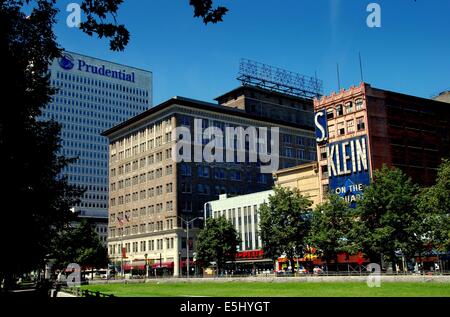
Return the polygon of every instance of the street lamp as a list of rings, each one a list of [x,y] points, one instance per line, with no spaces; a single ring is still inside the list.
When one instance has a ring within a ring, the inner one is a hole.
[[[147,259],[148,255],[147,252],[144,256],[145,258],[145,279],[149,278],[148,277],[148,264]]]
[[[189,228],[190,224],[194,222],[196,220],[202,220],[205,218],[201,217],[197,217],[191,220],[186,220],[180,216],[176,216],[186,224],[186,240],[187,258],[187,278],[189,278],[190,271],[189,254]]]

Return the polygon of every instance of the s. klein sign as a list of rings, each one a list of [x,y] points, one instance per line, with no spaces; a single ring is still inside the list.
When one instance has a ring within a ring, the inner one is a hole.
[[[327,119],[326,114],[326,110],[320,110],[315,115],[315,119],[316,140],[319,145],[325,145],[328,161],[329,187],[331,192],[338,195],[350,203],[353,207],[355,202],[361,198],[363,193],[364,187],[370,185],[370,165],[368,153],[368,147],[367,138],[365,135],[336,142],[327,144],[329,141]]]
[[[362,197],[364,187],[370,185],[370,168],[367,145],[367,136],[361,136],[333,143],[327,145],[328,168],[329,178],[329,187],[331,192],[336,194],[343,198],[348,202],[353,204]]]
[[[73,69],[76,65],[79,71],[81,71],[98,75],[111,78],[129,82],[135,83],[135,72],[128,73],[124,70],[115,70],[109,69],[104,65],[98,66],[89,64],[85,61],[81,59],[76,60],[69,54],[65,53],[59,60],[58,62],[61,68],[68,71]]]

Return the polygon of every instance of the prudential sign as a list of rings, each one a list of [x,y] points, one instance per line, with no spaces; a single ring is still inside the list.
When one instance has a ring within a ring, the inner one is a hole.
[[[85,60],[81,59],[75,60],[70,54],[64,53],[62,57],[59,59],[58,63],[62,69],[69,71],[76,67],[80,71],[95,74],[97,75],[115,79],[133,83],[135,83],[135,72],[129,73],[124,70],[110,69],[103,65],[94,65],[88,64]]]

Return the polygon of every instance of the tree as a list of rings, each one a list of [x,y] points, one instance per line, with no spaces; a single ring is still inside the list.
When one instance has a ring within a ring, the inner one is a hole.
[[[227,261],[234,261],[240,241],[238,234],[232,223],[228,221],[225,217],[220,217],[216,218],[209,218],[205,224],[205,228],[200,231],[197,238],[196,249],[197,257],[197,261],[203,263],[204,267],[208,266],[210,262],[215,262],[217,266],[217,272],[219,273]]]
[[[84,269],[89,268],[93,269],[106,267],[108,263],[108,258],[107,249],[100,240],[99,236],[93,229],[90,223],[84,219],[82,221],[66,228],[66,229],[59,232],[53,242],[53,249],[51,255],[52,258],[56,260],[55,266],[62,270],[68,266],[68,264],[75,263],[79,265]]]
[[[265,254],[275,260],[284,255],[292,262],[292,270],[294,273],[294,256],[302,257],[307,247],[307,239],[310,227],[310,218],[312,202],[307,198],[301,195],[300,190],[278,187],[274,188],[274,195],[269,196],[269,202],[261,206],[259,211],[260,219],[260,233]]]
[[[425,247],[425,251],[433,249],[440,252],[447,252],[450,248],[450,160],[444,159],[438,170],[436,184],[421,191],[418,205],[421,213],[421,219],[423,243],[419,247]]]
[[[44,122],[38,120],[43,108],[46,107],[55,91],[50,85],[49,66],[55,59],[61,56],[61,49],[56,41],[53,29],[58,11],[55,0],[27,0],[23,1],[5,0],[0,3],[0,50],[2,58],[3,96],[4,101],[12,101],[2,109],[0,120],[0,163],[4,170],[0,197],[3,202],[11,202],[10,207],[2,213],[2,223],[9,225],[0,231],[0,239],[5,242],[2,252],[8,255],[8,261],[0,261],[0,279],[12,280],[14,275],[28,272],[42,266],[46,258],[51,252],[50,241],[74,219],[70,209],[79,202],[83,189],[69,185],[66,178],[61,176],[62,170],[75,161],[59,154],[61,149],[60,125],[54,121]],[[129,34],[125,27],[117,22],[117,12],[123,0],[85,0],[80,4],[86,19],[80,24],[80,29],[90,36],[96,34],[101,38],[109,38],[111,50],[123,50],[129,41]],[[213,9],[212,1],[192,1],[196,16],[203,18],[205,23],[218,23],[227,11],[222,8]],[[26,244],[26,253],[21,245],[24,240]]]
[[[337,264],[337,255],[342,252],[354,253],[359,251],[350,236],[352,228],[355,222],[355,212],[345,200],[336,195],[330,195],[327,201],[317,206],[312,213],[311,228],[308,239],[311,247],[315,247],[318,251],[322,258],[326,261],[327,265],[332,261]]]
[[[190,0],[190,5],[194,7],[194,17],[202,17],[204,24],[213,23],[217,23],[222,21],[224,16],[228,11],[228,9],[222,6],[218,6],[217,8],[213,8],[213,0]]]
[[[353,235],[355,238],[359,238],[363,252],[374,262],[380,261],[382,253],[392,264],[395,269],[396,257],[396,252],[402,252],[404,256],[409,257],[414,256],[415,250],[420,238],[420,232],[418,232],[419,211],[416,207],[419,187],[399,169],[395,168],[390,168],[384,165],[381,170],[374,171],[373,180],[371,184],[364,192],[364,197],[358,204],[356,209],[358,218]]]

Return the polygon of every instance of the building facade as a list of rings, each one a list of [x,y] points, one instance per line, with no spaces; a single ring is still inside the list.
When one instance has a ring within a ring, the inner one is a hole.
[[[152,76],[151,72],[130,67],[71,52],[65,52],[60,60],[55,60],[50,67],[51,85],[57,89],[52,101],[43,111],[42,120],[48,120],[53,119],[61,124],[62,154],[67,157],[78,157],[77,161],[66,168],[62,173],[68,177],[69,183],[82,187],[87,190],[80,204],[74,207],[76,212],[82,217],[97,219],[99,224],[95,229],[105,242],[107,237],[106,225],[108,205],[108,140],[99,134],[105,130],[150,108],[152,104]]]
[[[318,164],[319,163],[315,162],[304,164],[290,168],[280,170],[274,173],[275,186],[285,187],[293,189],[294,188],[298,189],[303,196],[309,198],[313,203],[313,208],[317,205],[323,201],[320,194],[320,181]]]
[[[363,82],[361,85],[315,100],[314,105],[316,114],[315,119],[319,164],[320,190],[322,198],[329,192],[335,193],[353,203],[360,197],[365,186],[369,185],[374,169],[380,169],[384,164],[400,168],[418,184],[426,186],[434,183],[437,169],[444,157],[450,157],[450,108],[448,103],[416,97],[374,88]]]
[[[189,152],[195,155],[198,145],[203,151],[209,142],[196,138],[206,129],[215,128],[220,130],[256,127],[279,128],[279,136],[268,134],[267,144],[271,144],[271,152],[275,144],[279,144],[279,148],[272,153],[281,166],[292,166],[302,164],[316,159],[313,128],[253,114],[223,106],[180,97],[175,97],[103,133],[110,140],[110,187],[109,238],[108,242],[110,258],[115,262],[140,263],[145,259],[156,270],[165,268],[175,275],[179,275],[183,261],[187,258],[186,244],[189,243],[192,258],[195,247],[195,238],[202,221],[195,221],[187,240],[180,217],[187,220],[203,216],[205,203],[217,199],[222,194],[233,196],[269,190],[273,185],[272,173],[261,173],[261,166],[266,163],[245,161],[243,164],[235,160],[223,162],[185,161],[178,162],[172,151],[176,144],[190,141]],[[181,128],[190,133],[183,141],[175,130]],[[247,138],[242,148],[248,158],[251,151]]]
[[[238,233],[241,240],[236,257],[236,265],[251,268],[252,270],[259,269],[264,270],[273,268],[273,261],[270,259],[265,259],[261,239],[259,232],[259,210],[262,204],[268,203],[269,196],[274,194],[274,190],[270,190],[233,197],[228,197],[226,194],[220,195],[218,200],[212,201],[205,204],[204,215],[204,219],[221,217],[222,216],[232,223]]]

